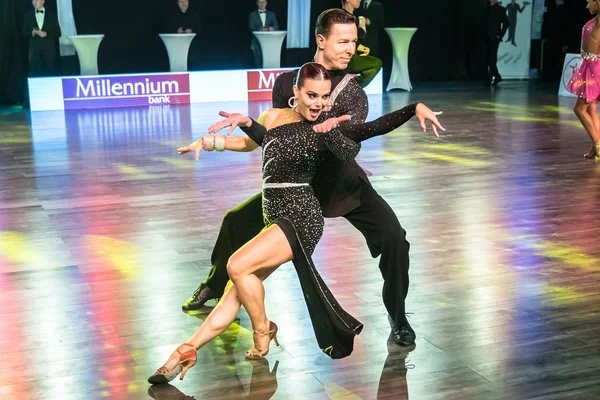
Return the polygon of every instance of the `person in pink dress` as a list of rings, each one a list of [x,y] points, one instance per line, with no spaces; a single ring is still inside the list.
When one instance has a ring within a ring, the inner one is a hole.
[[[579,67],[570,80],[567,85],[567,90],[578,96],[574,111],[592,140],[593,144],[589,151],[584,156],[585,158],[600,161],[600,116],[598,115],[597,106],[600,99],[600,26],[598,20],[598,13],[600,13],[600,0],[587,0],[587,8],[595,17],[584,25],[582,32],[581,53],[582,61]]]

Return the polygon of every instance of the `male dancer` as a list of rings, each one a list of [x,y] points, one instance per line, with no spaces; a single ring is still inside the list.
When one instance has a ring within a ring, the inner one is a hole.
[[[312,185],[319,200],[325,217],[344,217],[364,235],[373,258],[381,255],[379,268],[384,279],[383,295],[384,303],[389,314],[393,340],[400,346],[411,346],[414,342],[416,334],[406,319],[404,302],[408,291],[409,245],[405,237],[405,233],[392,209],[371,186],[364,172],[355,161],[345,164],[330,156],[319,168]],[[331,9],[323,12],[318,18],[315,32],[318,49],[314,60],[327,67],[332,75],[332,97],[336,98],[330,113],[324,113],[321,121],[348,114],[353,118],[347,123],[363,123],[368,113],[368,101],[365,93],[355,81],[346,76],[343,72],[355,51],[357,32],[355,16],[340,9]],[[213,267],[208,278],[182,306],[183,311],[201,308],[207,300],[220,297],[229,278],[226,267],[229,257],[264,228],[262,213],[262,195],[258,194],[225,215],[211,258]],[[292,89],[295,71],[281,74],[275,82],[273,92],[273,107],[280,108],[288,107],[288,101],[293,95]],[[236,127],[239,114],[223,114],[227,119],[210,127],[208,132],[215,132],[226,126],[231,126],[230,132]],[[432,119],[418,108],[416,115],[425,130],[425,119]]]

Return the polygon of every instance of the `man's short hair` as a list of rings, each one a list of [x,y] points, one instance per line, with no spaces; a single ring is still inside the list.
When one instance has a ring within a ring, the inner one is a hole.
[[[351,14],[345,10],[338,8],[324,10],[319,16],[316,23],[315,32],[315,37],[321,35],[327,38],[331,31],[332,26],[335,24],[356,24],[356,18]]]

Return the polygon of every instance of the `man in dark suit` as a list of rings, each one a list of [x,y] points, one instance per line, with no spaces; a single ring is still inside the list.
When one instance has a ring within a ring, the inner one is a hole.
[[[60,27],[58,21],[57,15],[53,12],[45,9],[44,4],[45,0],[33,0],[32,2],[34,9],[25,13],[22,32],[29,40],[28,60],[29,62],[29,76],[49,76],[54,72],[56,59],[56,41],[61,35]]]
[[[489,0],[489,4],[486,25],[486,62],[487,60],[486,69],[487,76],[485,84],[488,85],[492,84],[492,78],[495,86],[503,80],[497,68],[497,56],[499,45],[507,30],[510,24],[506,13],[506,9],[498,4],[497,0]]]
[[[202,26],[198,9],[190,8],[190,0],[177,0],[177,4],[178,8],[173,10],[170,15],[168,21],[167,32],[171,33],[188,34],[196,34],[191,43],[188,53],[188,70],[198,69],[201,64],[203,57],[200,55],[204,52],[201,49],[202,43],[202,39],[200,36]]]
[[[356,15],[365,17],[366,21],[366,35],[363,40],[363,44],[370,49],[369,55],[379,58],[379,35],[384,27],[384,8],[382,4],[376,1],[368,0],[362,0],[359,10],[356,10]]]
[[[258,9],[250,13],[248,17],[248,24],[250,32],[258,32],[256,31],[264,32],[280,30],[275,13],[266,9],[267,5],[267,0],[257,0]],[[255,57],[255,64],[257,68],[262,68],[262,53],[260,44],[253,34],[251,45],[251,47]]]
[[[189,0],[177,0],[178,10],[174,11],[169,20],[169,32],[178,33],[184,33],[188,34],[193,33],[199,33],[200,25],[199,27],[198,12],[189,9]]]
[[[544,16],[543,33],[542,37],[546,40],[543,53],[542,68],[543,78],[549,80],[558,81],[562,74],[565,55],[570,52],[578,51],[577,47],[570,49],[569,33],[576,24],[574,18],[574,14],[571,8],[566,4],[564,0],[555,0],[555,7],[549,9]]]

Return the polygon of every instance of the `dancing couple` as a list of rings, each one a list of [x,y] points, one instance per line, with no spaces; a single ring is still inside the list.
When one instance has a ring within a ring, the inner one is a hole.
[[[416,114],[425,130],[425,120],[431,121],[435,134],[441,128],[435,113],[422,104],[414,104],[364,124],[368,106],[365,94],[355,81],[340,72],[354,54],[357,37],[355,18],[342,9],[325,10],[318,19],[316,32],[318,49],[315,62],[306,64],[297,72],[294,86],[290,84],[291,74],[282,74],[276,82],[273,101],[275,108],[264,113],[259,123],[246,116],[225,114],[229,118],[210,127],[209,132],[216,132],[227,126],[242,128],[246,136],[207,135],[188,146],[178,149],[180,153],[207,151],[251,151],[261,146],[263,155],[263,192],[231,212],[236,218],[225,218],[213,256],[213,269],[210,278],[228,276],[221,299],[201,326],[187,342],[179,346],[164,365],[148,379],[150,383],[166,383],[181,373],[181,379],[196,360],[196,350],[226,330],[243,304],[250,317],[255,345],[245,354],[247,359],[261,359],[268,353],[271,340],[276,341],[278,326],[267,318],[264,307],[264,288],[262,282],[280,265],[292,259],[297,271],[317,340],[321,349],[332,358],[341,358],[351,354],[354,338],[362,328],[362,324],[343,310],[324,283],[310,258],[323,232],[323,216],[344,216],[363,233],[374,257],[382,254],[380,266],[384,279],[384,302],[389,313],[393,331],[397,331],[399,339],[414,343],[414,332],[404,317],[404,303],[408,282],[408,245],[404,232],[391,209],[369,184],[364,173],[353,159],[360,149],[360,141],[392,131]],[[219,296],[218,288],[203,283],[188,305]],[[290,91],[294,94],[282,106],[282,95]],[[212,291],[201,298],[200,294],[207,287]]]

